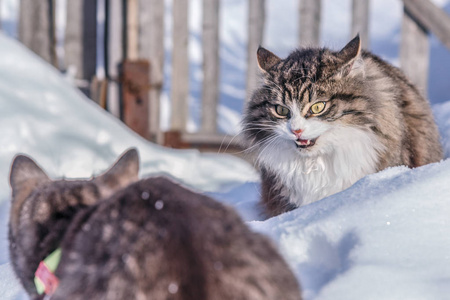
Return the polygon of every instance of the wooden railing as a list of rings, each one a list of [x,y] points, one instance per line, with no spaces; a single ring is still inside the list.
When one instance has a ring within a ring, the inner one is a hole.
[[[217,109],[219,94],[219,74],[220,70],[219,51],[219,18],[220,0],[203,0],[203,23],[202,27],[203,71],[201,126],[198,133],[187,133],[189,81],[188,40],[188,22],[189,0],[172,0],[172,25],[173,23],[171,86],[170,96],[172,105],[170,132],[162,133],[159,126],[160,119],[159,112],[161,89],[163,85],[164,51],[164,22],[165,8],[163,0],[105,0],[104,12],[106,19],[104,48],[106,73],[103,78],[97,78],[97,83],[108,84],[107,93],[91,93],[91,95],[102,98],[98,102],[117,116],[123,115],[123,84],[118,66],[125,60],[132,61],[143,59],[150,61],[150,69],[147,80],[149,84],[130,84],[135,90],[130,91],[131,97],[141,94],[139,100],[149,101],[148,122],[149,130],[146,137],[156,142],[175,147],[217,148],[221,144],[236,148],[233,138],[217,133]],[[450,17],[442,10],[428,0],[403,0],[404,10],[402,25],[400,56],[401,67],[414,83],[425,93],[427,87],[429,60],[429,33],[433,33],[446,47],[450,49]],[[77,66],[76,77],[85,90],[95,75],[96,31],[92,31],[97,16],[97,0],[69,0],[67,5],[68,12],[66,32],[66,48],[65,64]],[[24,44],[58,67],[54,49],[55,42],[54,23],[48,20],[54,19],[54,0],[21,0],[20,29],[20,38]],[[255,56],[257,47],[262,44],[265,24],[265,0],[248,0],[248,29],[247,100],[257,84],[258,71]],[[299,0],[299,37],[300,45],[319,46],[321,19],[321,0]],[[352,0],[352,11],[351,35],[361,34],[364,47],[369,47],[369,0]],[[122,85],[122,91],[118,88]]]
[[[419,88],[425,95],[427,89],[428,73],[430,57],[429,56],[429,33],[433,33],[450,51],[450,17],[441,9],[436,6],[429,0],[403,0],[404,7],[404,11],[402,23],[402,36],[400,52],[400,61],[401,67],[406,74]]]

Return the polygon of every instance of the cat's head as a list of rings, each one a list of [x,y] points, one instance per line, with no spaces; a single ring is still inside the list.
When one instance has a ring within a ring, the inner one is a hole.
[[[138,180],[139,162],[139,157],[136,149],[131,149],[126,152],[103,174],[87,180],[53,180],[29,157],[22,155],[16,156],[12,163],[10,175],[10,184],[12,188],[12,200],[10,212],[9,231],[10,252],[13,265],[18,276],[22,281],[29,292],[34,290],[32,279],[38,263],[47,255],[56,248],[73,218],[79,210],[90,206],[111,195],[116,191]]]
[[[19,224],[24,213],[30,214],[29,217],[41,220],[45,222],[48,217],[50,212],[55,209],[62,210],[68,206],[81,205],[90,205],[94,204],[99,200],[108,197],[116,191],[138,180],[139,162],[139,157],[136,149],[130,149],[123,154],[109,169],[102,174],[93,178],[84,180],[51,180],[47,174],[30,158],[24,155],[19,155],[14,158],[11,168],[10,177],[10,183],[12,190],[12,199],[10,221],[11,228],[15,231],[21,225]],[[27,202],[35,202],[32,210],[28,210],[28,206]]]
[[[371,109],[372,104],[365,81],[367,67],[364,58],[366,53],[361,50],[360,39],[358,35],[342,49],[336,52],[325,48],[309,48],[297,50],[292,53],[285,59],[281,59],[271,52],[260,47],[257,52],[257,58],[259,66],[263,74],[263,83],[254,93],[248,104],[243,122],[243,134],[251,149],[257,152],[271,152],[281,156],[287,153],[303,156],[313,156],[330,151],[335,147],[339,147],[340,143],[351,143],[348,134],[349,129],[356,128],[363,130],[370,125]]]

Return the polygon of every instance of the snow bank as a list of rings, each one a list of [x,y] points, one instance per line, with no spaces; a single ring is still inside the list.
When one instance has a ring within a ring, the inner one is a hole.
[[[7,177],[10,162],[15,154],[19,152],[32,155],[52,176],[87,177],[104,169],[123,151],[129,147],[137,147],[143,160],[142,174],[155,173],[168,173],[192,186],[205,190],[217,190],[223,188],[223,184],[230,185],[256,179],[256,174],[251,166],[232,156],[227,155],[201,154],[196,150],[183,151],[164,148],[147,142],[139,137],[121,123],[84,96],[62,79],[58,72],[33,55],[18,43],[0,35],[0,126],[0,188],[5,192],[8,188]],[[209,170],[221,168],[222,172],[209,172]]]
[[[434,164],[412,170],[402,167],[392,168],[364,178],[349,189],[340,193],[277,218],[262,222],[251,223],[254,228],[268,234],[276,240],[302,283],[305,299],[447,299],[450,294],[450,238],[450,164],[450,160],[440,163]]]
[[[8,179],[10,165],[14,156],[18,153],[24,153],[31,156],[53,177],[88,177],[105,169],[128,147],[138,147],[142,161],[141,168],[141,176],[164,173],[181,181],[194,188],[206,191],[222,191],[234,188],[248,181],[256,181],[258,177],[251,165],[231,155],[202,154],[195,150],[175,150],[162,147],[150,143],[141,138],[80,93],[64,80],[58,72],[17,42],[0,34],[0,196],[0,286],[4,284],[12,288],[0,290],[0,299],[14,299],[13,295],[20,290],[11,272],[8,261],[6,225],[8,217],[10,190]]]

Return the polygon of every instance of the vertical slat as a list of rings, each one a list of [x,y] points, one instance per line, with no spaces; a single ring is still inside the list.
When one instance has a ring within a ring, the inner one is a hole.
[[[123,59],[123,47],[124,49],[123,32],[124,28],[123,23],[123,4],[122,0],[107,0],[106,4],[107,10],[106,23],[106,36],[107,40],[106,42],[105,57],[106,75],[109,80],[107,96],[107,107],[110,112],[117,117],[120,117],[120,89],[118,81],[119,75],[119,65]]]
[[[351,38],[355,37],[359,33],[361,40],[362,44],[362,48],[368,49],[369,45],[369,7],[370,5],[369,0],[352,0],[352,13]]]
[[[53,10],[54,4],[52,0],[20,0],[19,25],[19,39],[22,43],[49,63],[56,64],[56,59],[54,45],[54,15]]]
[[[301,47],[315,46],[319,46],[320,42],[321,18],[321,0],[300,0],[300,19],[299,38]]]
[[[139,0],[126,0],[127,6],[127,52],[126,50],[127,59],[133,60],[137,60],[139,55],[138,52],[138,47],[139,25]]]
[[[202,97],[202,120],[201,131],[212,133],[217,131],[217,108],[219,92],[219,0],[203,0],[203,17],[202,38],[203,60],[203,72],[204,76],[203,80]]]
[[[73,1],[67,1],[67,17],[66,21],[65,48],[65,64],[67,68],[74,69],[75,78],[81,80],[82,84],[81,89],[84,93],[89,94],[89,81],[95,76],[96,70],[96,60],[97,34],[96,30],[97,20],[97,0],[83,0]]]
[[[400,51],[400,61],[401,67],[410,80],[420,89],[424,96],[426,95],[427,87],[429,63],[429,43],[428,34],[425,28],[415,19],[410,14],[407,9],[404,9],[402,24],[401,44]]]
[[[248,2],[248,34],[247,57],[247,84],[246,89],[247,93],[246,100],[248,101],[257,85],[258,81],[258,68],[257,64],[256,53],[258,48],[263,42],[263,38],[265,22],[265,0],[252,0]]]
[[[188,0],[177,0],[173,2],[173,37],[172,68],[171,91],[172,108],[171,117],[171,129],[177,131],[185,131],[186,127],[188,112],[188,98],[189,88],[188,79],[189,75],[188,54],[188,38],[189,34],[188,25]]]
[[[149,63],[145,60],[125,60],[122,65],[122,72],[121,77],[123,81],[122,89],[123,97],[123,121],[133,130],[148,140],[149,135],[148,114],[148,94],[147,89],[149,78]]]
[[[149,121],[151,140],[161,143],[160,126],[160,99],[164,76],[163,70],[164,66],[164,15],[165,9],[163,0],[140,0],[139,4],[140,6],[139,12],[140,26],[139,51],[139,56],[150,61],[150,82],[151,88],[149,92]]]
[[[56,48],[56,0],[48,0],[49,10],[48,19],[49,17],[49,22],[50,28],[49,26],[50,44],[50,50],[51,64],[57,68],[59,68],[57,53]]]

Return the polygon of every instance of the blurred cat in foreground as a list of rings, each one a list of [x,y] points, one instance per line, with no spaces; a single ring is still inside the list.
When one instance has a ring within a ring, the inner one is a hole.
[[[172,299],[176,300],[229,299],[301,299],[298,282],[283,259],[269,240],[261,235],[250,231],[234,210],[210,198],[187,189],[164,177],[149,178],[138,181],[139,159],[137,151],[132,149],[121,156],[119,160],[104,174],[89,180],[51,180],[33,160],[23,155],[16,156],[11,168],[10,181],[12,189],[12,200],[9,227],[10,254],[14,269],[23,286],[33,299],[130,299]]]

